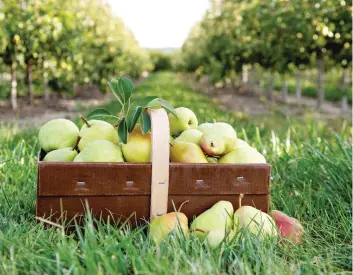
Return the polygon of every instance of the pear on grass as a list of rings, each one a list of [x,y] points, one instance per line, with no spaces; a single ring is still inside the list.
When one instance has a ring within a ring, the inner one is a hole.
[[[228,201],[220,201],[215,204],[212,207],[195,218],[190,227],[195,233],[197,237],[202,238],[209,232],[213,230],[222,230],[225,232],[229,231],[232,227],[232,219],[234,210],[232,204]]]
[[[77,155],[77,151],[70,147],[66,147],[68,148],[64,148],[51,151],[44,157],[43,161],[48,162],[71,162]]]
[[[105,121],[101,120],[92,120],[86,121],[83,116],[80,117],[84,119],[85,123],[81,128],[80,133],[79,131],[80,140],[78,146],[79,150],[82,151],[88,142],[92,141],[97,140],[106,140],[111,142],[115,144],[119,144],[119,136],[118,138],[117,130],[109,123]]]
[[[299,220],[296,219],[289,216],[282,212],[277,210],[274,210],[270,212],[270,216],[273,218],[280,233],[281,237],[291,241],[293,244],[297,244],[302,242],[302,240],[304,233],[304,229]]]
[[[170,153],[170,157],[172,162],[189,163],[208,163],[206,158],[203,152],[200,147],[193,143],[181,141],[177,142],[174,142],[174,144],[171,144]]]
[[[125,158],[127,162],[150,162],[151,142],[151,132],[147,132],[144,136],[139,125],[137,125],[132,132],[128,134],[127,142],[126,144],[122,144],[122,150]]]
[[[183,131],[190,129],[196,129],[198,125],[198,121],[196,116],[193,111],[187,108],[183,107],[180,107],[175,109],[176,113],[177,113],[177,117],[170,113],[168,116],[169,117],[170,131],[171,135],[176,136],[180,135]]]
[[[41,147],[47,152],[58,149],[69,147],[74,148],[77,143],[79,132],[78,128],[72,121],[65,119],[53,119],[44,124],[41,128],[39,132],[39,143]]]
[[[109,141],[105,140],[96,140],[88,143],[80,153],[75,157],[74,162],[124,162],[123,156],[120,147]]]
[[[236,232],[242,229],[247,229],[248,231],[256,236],[267,237],[265,236],[272,237],[276,237],[278,234],[275,223],[271,216],[251,206],[241,206],[241,202],[244,195],[240,193],[239,198],[239,208],[235,211],[234,216],[234,221],[233,230]]]
[[[217,122],[209,126],[200,129],[203,133],[200,143],[203,150],[207,155],[214,156],[220,156],[225,154],[232,150],[236,142],[237,138],[236,132],[232,126],[226,123],[221,122]]]
[[[160,244],[163,239],[170,233],[175,231],[180,230],[186,235],[188,234],[188,219],[185,214],[180,212],[183,205],[190,201],[184,201],[180,206],[177,212],[171,212],[155,218],[151,221],[150,228],[150,235],[152,239],[157,245]]]
[[[248,146],[244,146],[240,147],[237,147],[219,159],[219,163],[235,163],[233,164],[240,163],[266,163],[266,160],[262,154],[252,147]]]

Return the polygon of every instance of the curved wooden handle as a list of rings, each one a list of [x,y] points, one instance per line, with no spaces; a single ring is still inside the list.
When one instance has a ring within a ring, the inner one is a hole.
[[[169,147],[170,138],[169,121],[167,113],[164,109],[160,108],[161,109],[150,110],[148,111],[151,119],[151,125],[152,131],[151,135],[152,139],[151,157],[152,167],[151,191],[150,212],[150,221],[156,217],[167,213],[169,180],[169,159],[170,145]]]

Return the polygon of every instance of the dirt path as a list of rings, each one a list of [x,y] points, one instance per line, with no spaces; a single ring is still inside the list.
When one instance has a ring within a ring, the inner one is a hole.
[[[340,103],[325,102],[320,110],[317,109],[316,104],[316,99],[307,97],[302,97],[302,101],[298,102],[295,96],[289,95],[286,102],[284,102],[280,93],[275,92],[274,99],[272,103],[263,96],[262,97],[260,92],[255,89],[247,88],[246,89],[240,88],[234,91],[232,88],[217,88],[211,87],[205,83],[200,83],[189,77],[185,76],[181,76],[193,89],[204,93],[214,101],[218,103],[225,108],[232,111],[245,113],[251,116],[260,116],[268,114],[274,111],[290,116],[302,116],[309,112],[315,117],[322,119],[329,119],[343,117],[347,119],[352,119],[352,109],[351,105],[348,112],[342,115]]]

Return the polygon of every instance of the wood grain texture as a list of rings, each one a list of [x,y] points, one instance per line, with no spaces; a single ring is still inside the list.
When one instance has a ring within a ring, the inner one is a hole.
[[[78,197],[74,196],[56,197],[38,197],[37,204],[37,211],[36,215],[39,217],[51,218],[53,220],[57,221],[60,217],[65,216],[66,220],[70,221],[73,217],[81,215],[88,209],[97,217],[101,217],[106,221],[110,215],[110,220],[125,222],[128,218],[131,223],[139,225],[144,223],[149,220],[150,210],[150,195],[138,195],[136,196],[98,196]],[[182,212],[185,213],[190,222],[196,216],[209,209],[212,205],[221,200],[226,200],[232,202],[234,209],[238,209],[238,195],[199,195],[195,196],[189,195],[173,195],[168,197],[168,212],[172,212],[179,207],[182,202],[189,200],[189,202],[183,206]],[[268,195],[245,195],[241,205],[250,205],[268,213],[268,204],[269,200]],[[89,208],[85,208],[88,204]]]
[[[142,163],[138,164],[128,163],[60,163],[38,162],[38,189],[37,191],[40,196],[63,196],[67,195],[74,196],[119,195],[151,195],[151,185],[152,167],[151,163]],[[270,190],[270,164],[191,164],[169,163],[169,194],[174,195],[194,195],[233,194],[269,194]]]
[[[151,151],[152,172],[151,179],[151,189],[150,212],[150,218],[151,220],[156,217],[167,213],[169,182],[169,155],[170,149],[169,147],[170,137],[169,120],[166,111],[162,108],[155,110],[149,110],[151,121],[151,144],[152,142]]]

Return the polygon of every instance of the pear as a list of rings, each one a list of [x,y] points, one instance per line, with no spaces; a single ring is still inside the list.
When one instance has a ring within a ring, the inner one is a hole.
[[[178,137],[174,140],[175,142],[180,141],[190,142],[195,144],[199,146],[200,146],[200,141],[203,134],[202,132],[196,129],[188,129],[181,133],[179,137]]]
[[[176,113],[177,113],[177,117],[170,113],[168,116],[169,117],[170,131],[171,135],[176,136],[180,135],[183,131],[190,129],[196,129],[198,125],[198,121],[196,116],[193,111],[187,108],[183,107],[180,107],[175,109]]]
[[[77,155],[77,151],[70,147],[66,147],[68,148],[64,148],[51,151],[44,157],[43,161],[48,162],[71,162]]]
[[[208,156],[207,159],[208,163],[214,163],[214,164],[218,163],[218,158]]]
[[[41,147],[47,152],[49,152],[53,150],[60,149],[68,147],[74,148],[77,143],[79,132],[78,128],[72,121],[65,119],[53,119],[44,124],[41,128],[39,132],[39,143]]]
[[[280,233],[281,237],[286,239],[289,240],[295,244],[301,243],[304,232],[304,229],[299,220],[296,219],[289,216],[282,212],[277,210],[273,210],[270,214],[270,215],[274,220]]]
[[[222,242],[225,239],[226,233],[224,229],[216,229],[208,232],[208,233],[206,236],[206,240],[209,246],[212,250],[216,249]]]
[[[181,141],[173,143],[170,149],[170,154],[171,160],[172,162],[189,163],[208,163],[206,158],[203,152],[200,147],[193,143]]]
[[[150,235],[153,240],[158,246],[164,238],[170,233],[175,231],[180,230],[186,235],[188,234],[188,219],[185,214],[180,212],[183,205],[189,201],[186,201],[182,203],[177,212],[171,212],[155,218],[151,221],[150,230]]]
[[[144,136],[139,125],[137,125],[131,133],[129,133],[128,137],[127,142],[126,144],[122,144],[122,149],[124,156],[128,163],[129,162],[150,162],[151,142],[151,132],[147,132]]]
[[[219,159],[219,163],[266,163],[266,160],[262,154],[252,147],[248,146],[244,146],[242,147],[238,147],[234,149]]]
[[[243,140],[239,138],[237,138],[236,142],[235,142],[233,147],[232,150],[233,150],[239,147],[247,147],[247,146],[251,147],[248,143]]]
[[[205,132],[213,127],[213,123],[204,123],[200,124],[197,128],[197,130],[201,131],[202,133],[206,133]]]
[[[236,142],[237,138],[236,132],[232,126],[226,123],[221,122],[217,122],[212,124],[212,126],[208,125],[198,129],[203,132],[201,140],[201,147],[206,154],[212,156],[220,156],[225,154],[232,150]]]
[[[195,218],[190,227],[195,233],[197,237],[202,238],[209,232],[213,230],[222,230],[225,232],[232,228],[232,219],[234,210],[231,202],[225,201],[220,201],[215,204],[212,207]]]
[[[117,130],[109,123],[105,121],[101,120],[88,120],[81,128],[80,133],[79,131],[80,140],[78,146],[79,150],[82,151],[88,142],[92,141],[97,140],[106,140],[111,142],[115,144],[119,144],[119,138],[117,132]]]
[[[263,237],[267,236],[270,237],[276,237],[278,234],[276,228],[275,223],[271,216],[251,206],[241,206],[241,201],[244,195],[240,193],[239,200],[239,208],[235,211],[234,216],[234,223],[233,228],[235,232],[242,229],[247,229],[251,233],[257,236],[259,235]]]
[[[75,157],[74,162],[124,162],[123,156],[120,147],[109,141],[105,140],[96,140],[88,143],[80,153]]]

